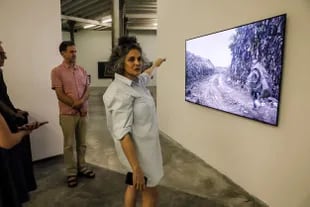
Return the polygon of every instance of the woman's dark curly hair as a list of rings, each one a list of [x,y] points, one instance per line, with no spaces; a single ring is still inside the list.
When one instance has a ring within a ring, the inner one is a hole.
[[[136,37],[132,36],[123,36],[118,39],[118,44],[117,46],[113,48],[112,53],[109,59],[108,65],[109,69],[110,69],[119,74],[123,75],[124,73],[125,58],[129,51],[133,49],[137,49],[141,54],[142,56],[142,49],[138,42],[137,41]]]

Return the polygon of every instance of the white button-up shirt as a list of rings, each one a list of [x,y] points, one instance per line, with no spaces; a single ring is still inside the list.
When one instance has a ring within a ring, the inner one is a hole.
[[[145,175],[148,179],[147,184],[148,187],[156,186],[160,181],[163,175],[163,166],[161,148],[159,138],[157,115],[154,100],[146,86],[150,80],[150,76],[146,73],[142,73],[137,79],[133,81],[119,74],[115,74],[115,80],[112,82],[103,96],[103,100],[105,105],[107,120],[107,126],[109,131],[113,137],[117,153],[122,164],[126,167],[128,171],[132,171],[129,163],[121,147],[120,141],[126,134],[130,133],[135,146],[139,163]]]

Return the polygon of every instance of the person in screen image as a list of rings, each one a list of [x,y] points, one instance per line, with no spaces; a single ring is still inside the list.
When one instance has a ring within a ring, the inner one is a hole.
[[[266,99],[271,96],[271,89],[268,83],[268,75],[266,70],[262,65],[261,63],[257,62],[255,62],[251,68],[251,70],[247,78],[246,84],[250,91],[251,95],[253,99],[253,108],[258,108],[261,104],[264,98],[265,99]]]

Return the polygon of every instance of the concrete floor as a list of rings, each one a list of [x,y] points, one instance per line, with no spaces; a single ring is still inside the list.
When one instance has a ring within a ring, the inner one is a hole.
[[[94,180],[81,180],[78,187],[71,189],[67,188],[65,182],[62,157],[58,157],[51,159],[39,162],[35,164],[35,172],[39,186],[37,190],[31,194],[31,201],[25,204],[26,207],[57,206],[90,206],[94,207],[99,206],[107,206],[111,207],[122,206],[122,199],[124,188],[124,175],[126,172],[122,167],[117,158],[112,139],[106,129],[106,120],[102,98],[105,88],[92,88],[90,99],[90,103],[89,124],[87,137],[88,141],[87,160],[96,170],[97,175]],[[165,175],[159,186],[160,198],[159,206],[164,207],[226,207],[263,207],[268,206],[256,198],[250,195],[223,175],[190,152],[165,135],[160,136],[162,146]],[[151,92],[156,96],[155,88],[151,88]]]
[[[63,167],[63,157],[59,157],[53,158],[42,162],[36,163],[35,168],[37,180],[39,188],[31,195],[31,201],[23,205],[26,207],[74,207],[78,206],[81,207],[121,207],[123,200],[123,194],[125,187],[124,183],[125,179],[124,175],[120,173],[93,165],[90,166],[96,171],[96,178],[94,179],[81,178],[77,187],[71,189],[66,186]],[[159,189],[161,200],[160,198],[159,206],[171,206],[180,207],[197,206],[202,207],[209,206],[224,207],[224,206],[208,199],[195,196],[166,187],[160,185]],[[138,203],[140,203],[141,198],[139,198]]]

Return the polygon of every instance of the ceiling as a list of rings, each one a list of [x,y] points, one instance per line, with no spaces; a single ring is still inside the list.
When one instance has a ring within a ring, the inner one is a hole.
[[[61,0],[62,26],[63,30],[69,30],[70,26],[69,26],[71,22],[76,22],[72,25],[76,31],[85,29],[102,31],[103,30],[111,30],[112,2],[114,0]],[[126,24],[128,30],[157,30],[157,0],[125,0],[125,16],[127,19],[127,26]],[[84,28],[88,26],[90,28]]]

